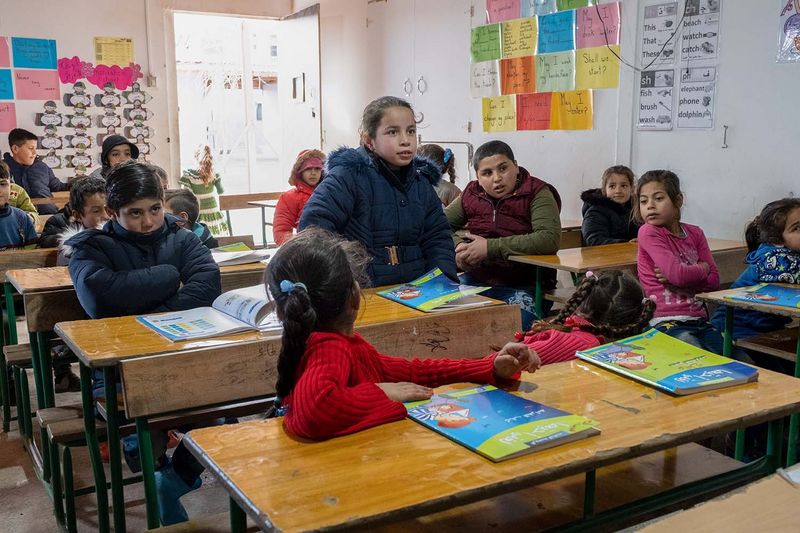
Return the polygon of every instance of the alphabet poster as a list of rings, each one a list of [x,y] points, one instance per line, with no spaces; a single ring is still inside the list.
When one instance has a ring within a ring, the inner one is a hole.
[[[675,84],[673,68],[663,70],[656,70],[644,71],[640,73],[639,109],[637,127],[641,130],[671,130],[673,126],[673,117]]]
[[[692,67],[680,69],[681,82],[678,99],[677,127],[691,129],[709,129],[713,127],[714,121],[714,112],[716,81],[716,67]]]

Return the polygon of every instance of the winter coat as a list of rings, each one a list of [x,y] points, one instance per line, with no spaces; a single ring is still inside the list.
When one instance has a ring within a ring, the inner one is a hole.
[[[193,233],[198,236],[201,242],[205,247],[210,249],[217,248],[219,245],[217,240],[212,234],[209,229],[204,223],[200,222],[196,222],[192,230]]]
[[[273,219],[273,234],[276,244],[281,245],[291,238],[293,230],[298,227],[303,208],[311,196],[315,189],[311,187],[301,180],[296,180],[294,188],[283,193],[278,200]]]
[[[9,167],[13,181],[25,189],[31,198],[48,198],[52,196],[52,192],[65,191],[69,189],[69,185],[60,181],[43,161],[37,158],[32,165],[23,165],[15,161],[10,153],[4,153],[4,161]],[[54,204],[41,204],[37,206],[38,214],[55,214],[58,210]]]
[[[54,248],[59,246],[61,235],[66,231],[70,224],[69,217],[65,212],[59,212],[48,219],[45,224],[38,242],[40,248]]]
[[[632,198],[625,204],[620,204],[603,195],[601,189],[588,189],[581,194],[581,198],[584,203],[582,209],[583,220],[582,225],[582,236],[584,244],[588,246],[628,242],[637,237],[639,225],[631,219]]]
[[[113,220],[106,223],[103,228],[85,230],[64,242],[71,250],[69,269],[80,303],[91,318],[99,318],[188,309],[210,305],[221,292],[220,272],[209,251],[195,234],[178,226],[176,217],[167,213],[163,227],[146,236],[129,232]]]
[[[12,182],[9,198],[9,205],[25,211],[26,213],[31,219],[34,225],[37,226],[39,222],[39,215],[35,205],[32,202],[27,192],[20,186]]]
[[[129,146],[131,153],[131,158],[135,160],[138,159],[139,154],[139,150],[137,146],[122,135],[112,135],[105,138],[102,144],[101,155],[100,159],[101,167],[94,170],[90,175],[90,177],[97,177],[105,179],[113,167],[111,165],[108,159],[108,156],[111,150],[117,146],[125,144]]]
[[[440,178],[442,172],[434,163],[418,156],[414,159],[405,183],[385,176],[378,167],[382,162],[375,160],[363,147],[358,149],[342,148],[331,153],[327,161],[326,177],[317,187],[302,212],[298,229],[315,226],[342,234],[347,239],[361,241],[373,259],[367,270],[374,286],[389,285],[411,281],[437,267],[453,279],[457,279],[454,246],[448,224],[433,186]]]

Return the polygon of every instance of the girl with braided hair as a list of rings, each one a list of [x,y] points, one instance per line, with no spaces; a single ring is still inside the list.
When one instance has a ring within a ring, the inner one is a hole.
[[[544,365],[574,359],[576,351],[583,350],[640,333],[647,328],[655,310],[655,302],[645,297],[644,292],[636,279],[628,273],[618,270],[605,270],[596,275],[588,271],[586,277],[556,317],[550,321],[537,321],[527,333],[518,333],[517,338],[534,351]]]

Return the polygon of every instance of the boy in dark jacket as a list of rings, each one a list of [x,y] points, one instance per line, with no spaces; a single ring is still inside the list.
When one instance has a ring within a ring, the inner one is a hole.
[[[586,190],[580,195],[584,203],[582,210],[582,236],[585,245],[592,246],[606,244],[629,242],[637,238],[639,226],[631,217],[632,205],[632,193],[634,189],[634,175],[631,169],[622,165],[617,165],[609,168],[603,173],[601,189]]]
[[[207,226],[198,220],[200,208],[198,199],[192,191],[188,189],[175,189],[165,191],[165,203],[167,211],[180,218],[179,225],[194,233],[198,236],[203,245],[210,249],[218,247],[218,242],[211,233]]]
[[[85,177],[76,181],[70,191],[69,203],[58,213],[50,217],[46,222],[39,240],[39,247],[44,248],[50,248],[57,247],[64,240],[63,235],[72,224],[76,230],[98,228],[109,219],[105,209],[106,198],[105,189],[105,180],[101,178]]]
[[[37,158],[37,149],[38,136],[24,129],[16,128],[10,132],[8,137],[11,153],[4,153],[4,161],[9,167],[13,181],[23,187],[28,193],[31,198],[50,198],[53,192],[69,190],[69,184],[61,182],[44,162]],[[55,214],[58,210],[54,204],[40,204],[36,207],[40,214]]]

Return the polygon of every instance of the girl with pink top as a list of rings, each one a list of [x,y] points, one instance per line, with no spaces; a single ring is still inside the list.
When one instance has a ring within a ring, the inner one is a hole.
[[[553,321],[538,321],[528,333],[517,333],[517,340],[523,342],[539,356],[542,365],[575,359],[575,352],[640,333],[648,326],[655,309],[654,301],[646,297],[638,281],[631,275],[619,270],[606,270],[596,275],[588,271],[586,277]]]
[[[708,313],[703,303],[694,298],[697,293],[717,290],[719,286],[719,274],[703,232],[699,227],[681,222],[680,213],[684,197],[680,189],[679,178],[673,172],[665,170],[651,170],[642,175],[637,185],[635,196],[638,200],[633,212],[635,221],[643,224],[638,233],[638,273],[640,282],[647,295],[656,301],[656,311],[651,324],[659,330],[678,339],[718,354],[722,353],[722,336],[708,321]]]

